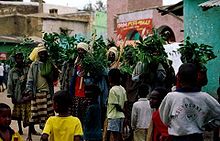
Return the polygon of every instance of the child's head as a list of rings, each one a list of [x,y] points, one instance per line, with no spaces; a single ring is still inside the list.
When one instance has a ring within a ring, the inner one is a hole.
[[[108,74],[108,78],[109,78],[110,85],[120,85],[121,75],[120,70],[115,68],[113,69],[111,69]]]
[[[11,111],[10,107],[6,104],[4,103],[0,103],[0,125],[1,129],[3,129],[9,127],[9,126],[11,123]]]
[[[149,86],[146,84],[142,84],[138,87],[138,91],[136,92],[138,92],[138,96],[141,98],[146,98],[149,93]]]
[[[179,68],[178,73],[178,77],[180,84],[182,87],[186,86],[190,87],[188,86],[192,87],[196,86],[197,80],[197,70],[196,65],[195,65],[191,63],[186,63],[182,64]]]
[[[65,91],[61,90],[63,91],[58,91],[54,94],[53,99],[53,105],[55,112],[60,113],[68,113],[68,110],[72,103],[72,99],[70,95],[69,95],[67,91]]]
[[[149,98],[150,100],[150,104],[151,108],[159,108],[160,104],[168,92],[167,92],[166,88],[160,87],[156,87],[151,93]]]

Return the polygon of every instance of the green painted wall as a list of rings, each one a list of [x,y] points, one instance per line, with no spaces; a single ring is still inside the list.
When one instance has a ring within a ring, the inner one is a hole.
[[[98,37],[102,35],[104,38],[105,39],[107,39],[107,14],[106,12],[102,12],[96,11],[94,14],[94,18],[92,31],[93,33],[96,29],[96,33]]]
[[[5,43],[0,43],[0,52],[6,52],[6,53],[11,51],[16,45],[17,44],[12,44],[8,43],[4,44]]]
[[[184,0],[184,31],[185,37],[189,36],[193,42],[196,42],[200,44],[202,43],[210,45],[214,47],[214,51],[217,56],[218,57],[214,60],[209,61],[207,65],[206,65],[208,69],[208,85],[203,88],[203,90],[209,92],[211,95],[216,96],[216,91],[219,85],[219,81],[218,81],[220,74],[220,51],[219,53],[220,47],[220,7],[215,7],[210,9],[206,11],[203,11],[201,7],[197,6],[200,4],[207,1],[208,0]]]

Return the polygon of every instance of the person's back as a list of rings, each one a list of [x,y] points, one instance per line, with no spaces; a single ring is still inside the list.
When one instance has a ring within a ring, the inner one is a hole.
[[[44,134],[49,134],[50,136],[50,140],[53,141],[74,141],[74,136],[77,135],[82,136],[82,130],[80,126],[81,126],[80,120],[76,117],[70,116],[65,117],[57,116],[51,116],[47,121],[45,127],[43,131]]]
[[[138,101],[133,104],[131,118],[131,126],[134,131],[134,141],[145,141],[146,139],[147,134],[147,130],[150,124],[152,113],[151,107],[150,106],[149,101],[147,98],[147,96],[149,92],[148,85],[145,85],[143,84],[139,86],[138,90],[138,94],[140,98],[139,97]]]
[[[178,73],[178,77],[180,84],[180,88],[175,91],[177,92],[172,92],[167,95],[162,102],[159,109],[161,120],[169,127],[168,130],[169,134],[173,136],[173,141],[182,141],[180,140],[189,141],[194,141],[192,140],[202,141],[203,137],[202,135],[205,129],[204,125],[213,119],[220,119],[220,104],[213,97],[208,94],[204,92],[199,92],[200,89],[196,87],[197,78],[197,74],[195,65],[188,63],[181,65]]]
[[[108,102],[107,109],[107,117],[108,121],[107,130],[107,137],[109,140],[111,135],[112,135],[114,139],[112,140],[117,141],[121,141],[122,139],[122,134],[123,124],[125,117],[124,109],[124,105],[127,100],[126,92],[124,88],[120,85],[120,80],[121,76],[120,71],[119,69],[111,69],[108,75],[110,84],[112,87],[109,92]]]
[[[53,99],[53,105],[54,109],[58,114],[57,116],[53,116],[49,117],[45,125],[41,139],[43,141],[48,141],[48,139],[52,141],[80,141],[81,138],[83,134],[82,127],[80,120],[76,117],[71,116],[68,112],[68,108],[70,107],[71,103],[72,102],[70,97],[67,92],[68,91],[59,91],[55,93]]]
[[[160,116],[163,117],[163,121],[168,122],[169,119],[170,121],[169,126],[170,124],[169,132],[173,135],[185,135],[199,133],[203,133],[203,129],[202,129],[205,123],[206,123],[214,117],[219,119],[220,113],[220,105],[215,102],[217,101],[208,94],[204,92],[172,92],[168,94],[168,95],[165,99],[167,103],[168,104],[162,103],[160,109],[160,110],[165,112]],[[170,108],[173,112],[170,115],[167,111],[166,113],[167,104],[174,105]]]

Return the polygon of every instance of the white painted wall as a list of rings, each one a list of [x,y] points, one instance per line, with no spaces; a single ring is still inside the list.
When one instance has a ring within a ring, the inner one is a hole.
[[[58,15],[63,14],[76,13],[77,12],[77,8],[75,7],[62,6],[58,5],[47,4],[43,4],[43,13],[49,13],[49,10],[52,9],[58,9]]]
[[[65,28],[72,30],[71,34],[70,35],[78,34],[87,35],[87,31],[88,27],[87,29],[88,24],[86,23],[81,22],[69,21],[56,20],[56,22],[53,20],[48,19],[44,19],[43,22],[43,29],[42,27],[43,32],[51,33],[53,32],[60,33],[60,27]]]

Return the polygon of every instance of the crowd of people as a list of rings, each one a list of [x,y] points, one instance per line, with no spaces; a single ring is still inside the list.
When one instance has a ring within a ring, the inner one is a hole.
[[[120,58],[121,54],[117,47],[111,46],[107,52],[108,66],[99,78],[92,78],[89,72],[85,71],[83,65],[83,60],[90,52],[89,44],[82,42],[77,44],[78,56],[63,63],[61,72],[56,65],[51,62],[47,49],[41,44],[33,50],[30,56],[32,62],[29,66],[24,63],[24,55],[20,52],[15,53],[13,57],[16,64],[10,70],[8,74],[7,91],[7,95],[12,101],[13,105],[12,114],[10,107],[6,104],[0,102],[0,140],[8,141],[13,140],[21,141],[23,132],[22,127],[29,127],[27,140],[32,141],[32,134],[41,135],[41,141],[82,141],[80,140],[89,141],[203,141],[203,134],[205,130],[213,130],[219,127],[220,113],[220,103],[206,92],[201,92],[201,86],[198,77],[198,70],[196,65],[191,63],[182,63],[176,76],[169,60],[166,62],[157,62],[153,61],[148,64],[140,61],[136,64],[132,63],[131,52],[127,51],[127,58],[121,62]],[[133,70],[132,74],[121,72],[120,67],[124,64],[129,65]],[[10,126],[11,120],[17,120],[19,132],[15,132]],[[54,84],[59,78],[60,90],[54,93]],[[37,133],[34,127],[37,123],[42,131],[42,133]]]

